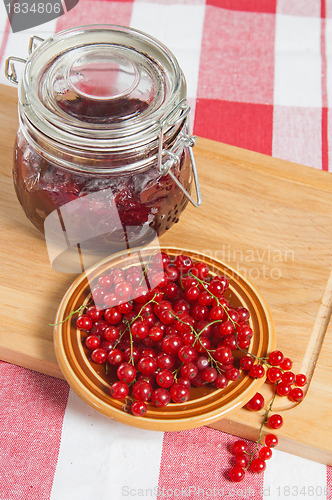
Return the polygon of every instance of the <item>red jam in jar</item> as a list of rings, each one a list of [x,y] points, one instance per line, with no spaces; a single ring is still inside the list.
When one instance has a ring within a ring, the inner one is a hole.
[[[195,140],[188,132],[188,106],[186,100],[186,86],[183,74],[175,58],[169,50],[158,41],[136,30],[115,26],[91,26],[64,31],[43,42],[32,52],[25,65],[24,73],[19,85],[19,110],[20,122],[15,149],[14,182],[17,196],[28,218],[47,238],[63,240],[68,247],[82,245],[88,250],[117,251],[123,248],[143,245],[162,234],[176,223],[189,200],[198,207],[200,199],[192,147]],[[196,185],[198,201],[194,201],[190,194],[194,180]]]

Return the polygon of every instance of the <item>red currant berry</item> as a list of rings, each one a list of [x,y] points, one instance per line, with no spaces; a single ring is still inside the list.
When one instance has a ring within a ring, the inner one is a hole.
[[[228,320],[226,321],[220,325],[220,333],[222,336],[226,336],[231,335],[234,333],[234,326],[232,322]]]
[[[119,301],[123,302],[127,302],[131,297],[133,290],[133,288],[130,282],[123,281],[123,282],[118,283],[115,287],[114,292]]]
[[[219,346],[215,351],[213,355],[214,359],[224,365],[229,364],[233,358],[231,349],[227,347],[223,346]]]
[[[152,385],[148,382],[144,380],[140,380],[135,383],[133,387],[132,393],[134,398],[140,401],[148,401],[151,399],[153,388],[152,390]]]
[[[224,291],[224,287],[221,281],[217,280],[212,280],[207,287],[209,292],[214,296],[218,298],[219,297],[221,297]]]
[[[100,346],[101,348],[105,349],[108,353],[114,348],[115,342],[116,341],[112,341],[102,340]]]
[[[207,367],[200,372],[200,374],[203,380],[208,383],[212,383],[213,382],[217,379],[218,373],[216,369],[212,367]]]
[[[167,283],[168,283],[168,279],[166,275],[166,274],[163,271],[159,272],[151,273],[149,276],[149,280],[151,288],[153,289],[157,287],[160,287],[162,290]]]
[[[172,386],[174,382],[174,378],[173,373],[169,370],[165,369],[159,371],[156,377],[156,381],[159,386],[163,388],[168,388]]]
[[[278,442],[278,437],[273,434],[267,434],[265,437],[265,444],[266,446],[271,448],[277,446]]]
[[[208,276],[209,270],[208,266],[204,263],[203,262],[199,262],[195,264],[191,270],[191,272],[195,277],[196,275],[199,279],[203,280]]]
[[[99,347],[100,347],[101,342],[99,337],[95,335],[89,335],[85,340],[85,344],[88,349],[93,350]]]
[[[185,276],[180,278],[180,284],[182,289],[187,290],[192,287],[197,287],[198,284],[196,279],[194,277],[190,276]]]
[[[181,368],[181,373],[182,377],[186,379],[191,380],[197,376],[199,371],[196,363],[191,363],[193,362],[189,363],[185,363]]]
[[[270,447],[264,446],[259,451],[259,457],[263,460],[265,461],[271,458],[272,456],[272,451]]]
[[[143,339],[147,336],[149,332],[149,328],[147,323],[145,320],[137,319],[131,326],[131,332],[134,337],[139,339]]]
[[[159,266],[166,267],[170,264],[170,259],[169,255],[164,252],[157,252],[153,257],[152,261],[155,266],[161,267]]]
[[[184,299],[180,299],[174,303],[173,309],[176,313],[183,312],[187,313],[190,311],[190,307],[189,303],[185,300]]]
[[[214,300],[213,296],[206,290],[203,290],[200,294],[198,298],[198,300],[199,304],[207,306],[211,306],[213,304]]]
[[[154,305],[154,313],[159,317],[163,310],[172,310],[172,304],[167,300],[163,300],[158,303]]]
[[[290,386],[283,383],[284,382],[279,382],[277,386],[277,394],[280,396],[285,396],[289,395],[291,388]]]
[[[117,348],[112,350],[108,353],[108,362],[112,365],[119,365],[125,360],[123,351]]]
[[[119,379],[120,380],[128,384],[132,382],[135,379],[136,375],[136,371],[135,367],[131,364],[125,362],[120,365],[117,370],[117,375]]]
[[[127,362],[131,361],[132,360],[133,360],[135,364],[139,359],[141,356],[141,351],[135,346],[131,346],[133,347],[127,347],[124,351],[124,357]]]
[[[226,319],[227,315],[225,309],[221,306],[217,306],[219,305],[215,306],[210,310],[210,316],[211,320],[216,321],[223,321]]]
[[[239,316],[239,321],[244,322],[248,321],[250,317],[250,313],[249,313],[248,309],[247,309],[243,307],[240,307],[236,309],[236,310]]]
[[[91,329],[93,324],[92,320],[89,316],[85,315],[79,315],[76,321],[76,325],[79,330],[89,330]]]
[[[224,291],[228,289],[229,285],[228,279],[224,276],[215,276],[214,279],[216,281],[218,281],[223,285]]]
[[[219,389],[221,389],[225,388],[228,384],[228,380],[225,374],[221,373],[220,375],[219,373],[214,383],[215,387]]]
[[[193,345],[195,341],[195,337],[193,333],[189,332],[187,333],[183,333],[181,337],[184,345],[191,346]]]
[[[191,258],[187,256],[183,255],[178,255],[174,260],[174,264],[179,271],[182,272],[189,272],[193,265]]]
[[[292,385],[295,379],[295,375],[293,372],[289,371],[283,373],[281,378],[282,382],[286,385]]]
[[[92,361],[98,364],[103,364],[107,361],[108,357],[108,353],[106,349],[101,348],[97,348],[92,351],[91,356]]]
[[[173,299],[178,296],[178,295],[180,291],[179,287],[173,282],[169,282],[171,283],[167,283],[163,288],[163,290],[165,294],[168,298]]]
[[[104,330],[109,326],[107,322],[103,320],[99,320],[94,323],[92,328],[91,329],[91,333],[95,335],[103,335]]]
[[[223,346],[228,347],[232,350],[235,350],[237,347],[236,339],[235,335],[228,335],[223,339],[222,344]]]
[[[172,335],[168,335],[164,337],[163,338],[161,342],[162,348],[165,353],[173,355],[176,355],[183,344],[180,336],[174,334]]]
[[[157,407],[164,407],[168,405],[170,403],[171,399],[170,394],[168,390],[161,387],[153,391],[151,399],[152,404]]]
[[[103,314],[103,310],[98,308],[94,306],[90,306],[87,310],[86,313],[87,316],[94,322],[102,319]]]
[[[209,359],[205,356],[201,356],[197,359],[196,363],[198,370],[202,370],[210,365],[210,363]]]
[[[116,399],[123,399],[127,396],[129,392],[129,388],[127,384],[121,381],[115,381],[111,386],[111,396]]]
[[[249,375],[253,378],[260,378],[264,377],[265,373],[265,370],[263,366],[258,364],[254,364],[251,369],[250,368]]]
[[[172,400],[176,403],[182,403],[187,402],[190,396],[190,392],[189,388],[180,383],[176,383],[171,386],[170,391],[170,395]]]
[[[125,315],[129,313],[133,310],[133,302],[131,301],[127,302],[123,302],[118,305],[117,308],[119,312]]]
[[[270,353],[269,356],[268,360],[270,364],[274,366],[278,366],[283,362],[284,356],[281,351],[275,350]]]
[[[118,328],[116,326],[112,325],[105,328],[105,329],[103,332],[103,336],[105,340],[110,341],[115,341],[119,339],[119,337],[120,333]]]
[[[198,304],[194,306],[192,310],[192,316],[197,320],[207,320],[209,317],[209,310],[206,306]]]
[[[243,370],[248,371],[250,370],[253,365],[253,358],[249,355],[244,355],[240,360],[240,366]]]
[[[255,473],[260,473],[264,471],[266,467],[266,464],[264,460],[260,458],[256,458],[251,462],[250,466],[250,470]]]
[[[158,367],[162,369],[162,370],[165,369],[171,370],[174,366],[175,362],[175,358],[171,355],[164,352],[160,352],[157,356],[156,359]]]
[[[177,281],[179,276],[179,272],[177,268],[174,265],[170,264],[165,267],[165,274],[170,281]]]
[[[283,361],[279,364],[279,366],[282,370],[286,371],[291,370],[293,364],[290,358],[284,357]]]
[[[260,393],[256,393],[252,399],[250,399],[246,405],[246,408],[252,411],[257,411],[261,410],[264,406],[265,400],[264,402],[264,398]]]
[[[111,288],[112,284],[112,280],[110,276],[106,275],[103,275],[98,278],[98,286],[102,288],[109,289]]]
[[[113,307],[118,305],[119,304],[119,300],[114,293],[109,293],[104,296],[104,303],[106,307]]]
[[[241,467],[236,465],[231,469],[228,472],[230,480],[233,482],[239,482],[243,480],[245,476],[245,470]]]
[[[281,428],[283,424],[283,420],[282,416],[278,414],[273,414],[275,415],[270,416],[268,420],[268,426],[273,429],[277,429]]]
[[[251,340],[250,342],[249,338],[248,340],[239,340],[237,341],[237,345],[240,349],[245,350],[249,348]]]
[[[159,316],[160,320],[163,324],[169,325],[175,321],[175,319],[173,311],[169,310],[162,310]]]
[[[202,387],[207,384],[206,383],[202,378],[200,373],[198,373],[198,374],[195,378],[191,380],[191,384],[196,387]]]
[[[192,286],[186,290],[186,296],[188,300],[192,302],[198,299],[200,292],[197,286]]]
[[[97,286],[92,291],[92,295],[94,303],[99,306],[102,306],[104,303],[105,289],[101,288]]]
[[[296,402],[301,402],[304,398],[304,394],[302,389],[298,387],[294,387],[296,388],[292,388],[288,396],[291,401]]]
[[[202,336],[196,340],[193,346],[195,350],[199,353],[204,353],[211,348],[211,343],[209,339],[203,336]]]
[[[190,363],[196,360],[198,356],[197,351],[193,348],[195,347],[187,346],[182,346],[178,351],[178,355],[179,359],[183,362]]]
[[[151,339],[157,342],[158,341],[162,339],[164,335],[164,331],[163,330],[160,326],[156,325],[155,325],[151,327],[148,334]]]
[[[240,376],[240,372],[236,367],[232,366],[229,369],[226,365],[226,370],[225,374],[226,378],[230,381],[234,381],[238,379]]]
[[[185,385],[189,390],[191,386],[191,381],[188,379],[181,377],[179,377],[177,381],[179,383]]]
[[[306,375],[302,374],[297,374],[295,378],[295,382],[296,386],[301,387],[305,386],[307,382],[307,378]]]
[[[157,367],[157,362],[155,358],[150,356],[145,356],[139,359],[137,367],[138,369],[143,375],[150,375],[156,371]]]
[[[135,401],[131,406],[131,411],[133,415],[138,416],[143,416],[146,414],[147,410],[147,406],[145,402],[141,401]]]
[[[106,309],[104,315],[105,319],[109,324],[114,325],[118,323],[119,323],[122,318],[122,314],[120,313],[116,307]]]
[[[245,453],[239,453],[235,455],[235,464],[240,467],[244,468],[248,465],[249,461],[249,456]]]
[[[277,381],[281,380],[282,374],[282,373],[281,369],[278,368],[273,366],[273,367],[268,368],[267,372],[267,376],[268,380],[272,383],[276,383]]]
[[[234,454],[244,453],[248,451],[248,446],[246,441],[242,440],[238,440],[233,443],[232,450]]]
[[[145,303],[150,299],[150,295],[151,295],[149,291],[145,285],[139,285],[138,287],[133,290],[133,294],[132,294],[134,301],[140,304],[144,304]]]

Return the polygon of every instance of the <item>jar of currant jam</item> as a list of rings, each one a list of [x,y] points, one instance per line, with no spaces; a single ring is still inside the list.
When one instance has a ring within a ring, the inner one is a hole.
[[[19,129],[17,135],[13,176],[17,196],[28,218],[41,231],[51,235],[63,232],[68,246],[83,245],[88,249],[107,248],[108,253],[130,246],[141,246],[162,234],[177,222],[189,200],[198,207],[201,201],[192,147],[196,139],[189,134],[185,79],[176,58],[162,43],[143,33],[133,29],[112,25],[95,25],[63,31],[44,41],[34,36],[31,41],[27,60],[12,57],[7,60],[6,75],[12,81],[19,84]],[[22,77],[18,83],[16,68],[19,61],[24,63]],[[195,181],[197,200],[190,193]]]

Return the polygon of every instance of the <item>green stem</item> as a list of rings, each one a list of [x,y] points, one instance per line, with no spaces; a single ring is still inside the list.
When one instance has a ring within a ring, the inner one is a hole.
[[[60,322],[52,324],[49,324],[49,326],[56,326],[62,324],[70,318],[75,314],[79,313],[87,306],[83,304],[77,310],[73,311],[64,319]]]

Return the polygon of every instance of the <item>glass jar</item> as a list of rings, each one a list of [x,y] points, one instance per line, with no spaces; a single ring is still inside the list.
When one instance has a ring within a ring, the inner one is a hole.
[[[162,234],[177,222],[189,199],[196,206],[200,206],[200,195],[192,148],[196,138],[189,135],[185,79],[174,55],[162,44],[144,33],[128,28],[111,25],[102,26],[97,25],[71,29],[58,33],[35,47],[36,36],[31,39],[28,59],[8,58],[6,66],[6,75],[12,81],[18,84],[15,66],[19,62],[26,63],[19,85],[19,127],[16,144],[13,176],[17,197],[30,221],[49,237],[65,238],[67,246],[84,245],[86,249],[107,249],[111,252],[130,246],[140,246]],[[196,184],[197,202],[190,196],[193,180]]]

